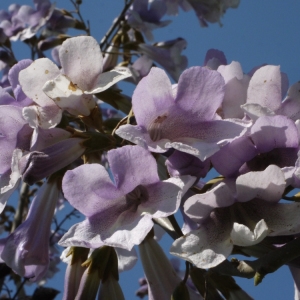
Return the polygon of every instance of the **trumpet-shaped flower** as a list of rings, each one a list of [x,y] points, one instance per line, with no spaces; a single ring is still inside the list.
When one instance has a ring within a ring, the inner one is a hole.
[[[149,74],[140,81],[133,95],[133,109],[137,124],[136,126],[130,125],[121,126],[116,132],[119,136],[143,147],[148,148],[154,152],[165,152],[170,148],[174,148],[180,151],[191,154],[199,158],[203,161],[219,150],[222,146],[226,144],[236,137],[243,134],[246,130],[248,123],[240,120],[223,120],[218,116],[216,112],[223,100],[224,94],[224,81],[221,75],[216,71],[209,70],[201,67],[193,67],[183,72],[179,79],[177,87],[173,88],[169,79],[163,70],[156,68],[152,68]]]
[[[5,240],[5,244],[1,247],[0,252],[1,260],[5,262],[16,273],[23,277],[29,278],[33,281],[39,280],[46,274],[49,263],[49,248],[50,228],[54,212],[59,195],[60,192],[55,181],[45,183],[39,191],[32,203],[26,220],[9,236]],[[38,222],[39,226],[36,225]]]
[[[84,165],[66,173],[63,180],[63,188],[64,194],[70,204],[84,214],[88,219],[73,226],[62,238],[59,243],[63,246],[78,246],[96,248],[105,244],[110,246],[123,248],[129,250],[135,245],[140,244],[153,226],[152,218],[166,217],[177,211],[182,196],[193,183],[196,178],[187,176],[160,181],[157,171],[156,161],[148,151],[138,146],[126,146],[108,152],[108,159],[113,177],[113,181],[103,166],[96,164]]]
[[[62,68],[61,72],[58,67],[48,59],[44,58],[36,60],[26,69],[21,72],[19,78],[22,88],[26,95],[39,105],[37,106],[28,107],[24,112],[29,123],[33,123],[32,127],[36,127],[37,120],[40,121],[38,125],[44,128],[55,127],[61,118],[62,110],[66,110],[72,114],[88,116],[96,104],[92,94],[98,93],[105,90],[120,80],[132,75],[126,68],[120,68],[109,71],[111,72],[102,73],[103,63],[103,59],[100,48],[97,42],[94,38],[86,36],[81,36],[68,39],[63,43],[59,50],[59,57]]]
[[[298,216],[300,209],[300,205],[297,203],[288,204],[284,203],[278,203],[281,197],[285,187],[285,179],[281,170],[275,166],[271,166],[262,172],[251,172],[237,178],[235,188],[230,184],[221,183],[216,187],[204,194],[193,196],[186,201],[184,206],[185,212],[192,220],[200,224],[199,228],[190,232],[183,237],[176,240],[171,247],[171,253],[193,263],[200,268],[208,268],[216,266],[224,260],[230,255],[234,245],[246,247],[256,244],[263,240],[267,235],[271,236],[290,235],[295,234],[300,232],[300,224]]]

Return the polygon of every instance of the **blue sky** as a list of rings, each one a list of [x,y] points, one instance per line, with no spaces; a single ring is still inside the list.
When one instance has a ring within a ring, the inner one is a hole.
[[[229,63],[234,60],[240,62],[245,73],[249,72],[253,67],[266,63],[281,66],[281,71],[287,73],[291,85],[300,79],[300,60],[299,56],[300,42],[300,20],[299,16],[300,2],[296,0],[285,1],[281,0],[248,1],[242,0],[239,9],[229,9],[222,20],[223,26],[221,27],[217,24],[213,24],[206,28],[201,28],[193,11],[186,13],[181,10],[178,17],[164,17],[174,21],[168,27],[154,31],[155,42],[182,37],[187,40],[188,45],[184,53],[188,58],[189,66],[202,65],[207,49],[214,48],[224,51]],[[258,287],[254,287],[253,280],[242,279],[237,282],[243,287],[256,299],[273,299],[280,300],[293,299],[293,287],[292,278],[285,266],[278,272],[268,275]],[[122,9],[124,1],[118,0],[111,1],[103,0],[83,0],[82,14],[85,19],[90,21],[92,35],[99,41]],[[132,273],[121,274],[121,283],[126,299],[135,299],[134,292],[138,287],[137,279],[143,275],[141,267],[137,266]],[[18,0],[14,1],[8,0],[1,0],[0,9],[6,9],[12,3],[28,4],[32,5],[31,1]],[[63,272],[57,278],[49,281],[49,285],[59,289],[63,288]],[[18,59],[27,58],[30,52],[25,47],[18,49],[14,47]],[[68,0],[59,0],[55,2],[59,8],[71,9],[73,7]],[[165,237],[163,244],[166,250],[170,247],[171,240]],[[128,88],[127,93],[132,92]]]

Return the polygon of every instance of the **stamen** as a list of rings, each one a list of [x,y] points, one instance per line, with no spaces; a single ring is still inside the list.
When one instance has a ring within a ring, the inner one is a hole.
[[[167,115],[165,114],[166,115],[159,116],[152,122],[148,128],[148,131],[151,138],[154,142],[160,139],[161,139],[161,124],[167,119]]]
[[[126,195],[126,203],[129,209],[133,210],[131,211],[136,211],[138,207],[141,203],[146,202],[148,199],[148,194],[147,190],[144,186],[140,185],[139,184],[136,188]]]

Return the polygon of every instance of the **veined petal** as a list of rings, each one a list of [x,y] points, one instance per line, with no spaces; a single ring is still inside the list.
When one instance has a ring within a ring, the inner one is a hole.
[[[58,243],[60,246],[67,247],[75,246],[95,249],[105,245],[105,244],[101,239],[100,235],[92,230],[88,220],[84,220],[84,221],[76,224],[72,226],[71,227],[62,237]]]
[[[241,109],[254,121],[256,121],[259,117],[266,116],[273,116],[276,114],[270,108],[263,106],[257,103],[247,103],[243,105],[241,105]]]
[[[183,72],[179,79],[177,90],[177,95],[175,100],[176,104],[182,111],[191,113],[197,115],[200,121],[209,121],[213,119],[217,110],[220,106],[223,100],[224,94],[224,80],[220,73],[203,67],[192,67]],[[213,99],[213,101],[208,101],[208,99]]]

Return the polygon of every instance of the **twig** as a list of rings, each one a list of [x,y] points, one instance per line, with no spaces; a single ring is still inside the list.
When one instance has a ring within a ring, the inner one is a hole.
[[[60,229],[64,222],[72,216],[77,211],[74,207],[73,209],[70,213],[65,216],[63,220],[59,223],[53,233],[51,234],[50,239],[50,243],[51,245],[51,241],[52,239],[55,235]]]
[[[225,261],[219,265],[211,269],[212,271],[217,272],[224,275],[237,276],[246,278],[250,278],[254,277],[254,284],[257,285],[262,282],[263,278],[268,274],[274,272],[283,265],[288,263],[294,259],[300,256],[300,237],[287,243],[281,247],[271,251],[258,259],[253,261],[246,260],[240,261],[234,258],[231,262]]]
[[[27,278],[23,278],[23,280],[19,286],[15,294],[12,299],[12,300],[16,299],[16,298],[20,292],[23,288],[23,287],[27,280]]]
[[[122,19],[123,21],[126,13],[126,12],[129,8],[133,2],[135,0],[130,0],[124,7],[118,18],[114,21],[112,25],[102,39],[100,43],[101,52],[102,51],[106,51],[108,47],[109,44],[107,42],[110,37],[117,27],[120,26]]]
[[[86,25],[84,20],[80,12],[80,4],[77,3],[72,0],[70,0],[71,2],[74,6],[76,10],[76,14],[77,14],[81,22],[84,24],[85,28],[84,30],[86,31],[87,35],[91,36],[90,35],[90,25],[88,20],[87,23],[89,25]]]

